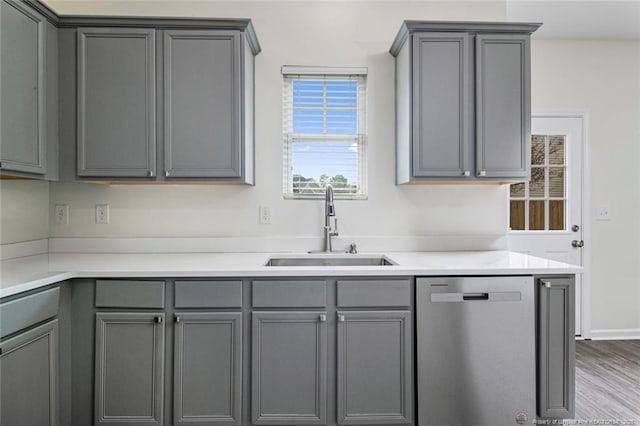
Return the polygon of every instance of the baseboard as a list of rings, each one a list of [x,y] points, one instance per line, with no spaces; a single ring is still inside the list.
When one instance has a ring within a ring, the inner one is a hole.
[[[592,340],[640,340],[640,329],[607,329],[603,330],[592,330],[590,336]]]

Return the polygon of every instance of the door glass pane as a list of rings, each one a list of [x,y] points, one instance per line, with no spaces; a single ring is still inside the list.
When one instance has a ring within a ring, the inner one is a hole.
[[[545,165],[545,135],[532,135],[531,144],[531,165]]]
[[[525,194],[525,183],[515,183],[517,184],[512,184],[510,187],[510,197],[515,198],[524,198]]]
[[[549,203],[549,230],[565,230],[564,216],[565,216],[565,200],[550,200]]]
[[[549,196],[561,198],[565,196],[564,191],[564,176],[565,172],[564,168],[558,167],[549,167]]]
[[[545,175],[543,167],[532,167],[531,172],[531,180],[529,186],[529,197],[537,197],[541,198],[545,196],[545,190],[544,192],[545,184]]]
[[[565,136],[561,135],[553,135],[549,137],[549,164],[554,165],[564,165],[565,157]]]
[[[511,184],[509,193],[510,199],[510,229],[515,230],[526,230],[539,231],[543,230],[560,231],[566,230],[566,209],[568,204],[567,182],[566,148],[567,139],[565,135],[531,135],[531,178],[529,182]]]
[[[511,230],[525,230],[525,201],[516,201],[512,200],[510,203],[510,226]]]
[[[545,230],[545,201],[529,201],[529,230]]]

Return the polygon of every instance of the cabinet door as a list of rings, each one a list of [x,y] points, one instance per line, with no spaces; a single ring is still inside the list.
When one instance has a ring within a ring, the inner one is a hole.
[[[58,328],[57,319],[23,333],[0,344],[0,425],[15,425],[54,426],[58,424],[58,341],[57,332]]]
[[[476,40],[476,172],[478,177],[495,178],[529,178],[530,139],[530,58],[529,35],[477,35]]]
[[[326,312],[254,312],[252,320],[252,423],[274,425],[326,425],[327,375],[327,337]]]
[[[241,75],[240,66],[241,40],[239,32],[229,31],[174,31],[164,32],[164,119],[165,173],[167,177],[188,177],[241,178]]]
[[[338,425],[366,425],[381,424],[394,425],[411,423],[413,410],[412,351],[411,313],[407,311],[372,312],[338,312],[337,403]]]
[[[164,374],[164,313],[114,313],[96,313],[95,378],[95,425],[162,425]]]
[[[174,356],[174,425],[208,426],[213,425],[240,425],[241,417],[242,317],[242,313],[176,313]]]
[[[77,176],[124,177],[145,177],[155,175],[155,90],[155,29],[110,28],[78,28],[77,33],[77,67],[77,115]]]
[[[41,174],[45,173],[46,157],[45,136],[46,132],[45,109],[45,43],[46,21],[44,17],[29,8],[22,2],[1,0],[0,5],[1,24],[0,30],[2,64],[1,81],[1,106],[0,131],[1,165],[3,170]]]
[[[547,419],[573,418],[575,411],[575,336],[574,328],[575,320],[575,308],[574,283],[572,278],[542,278],[538,280],[540,284],[538,314],[538,416]]]
[[[473,122],[471,96],[471,60],[470,36],[465,33],[426,33],[413,36],[413,177],[438,177],[457,178],[470,176],[471,172],[473,151],[471,150]]]

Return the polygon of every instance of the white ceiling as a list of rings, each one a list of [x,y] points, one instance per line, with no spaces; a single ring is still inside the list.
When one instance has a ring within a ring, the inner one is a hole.
[[[507,20],[516,21],[543,22],[543,26],[533,35],[537,38],[558,39],[609,39],[640,40],[640,0],[617,1],[613,0],[590,1],[586,0],[561,1],[545,0],[506,0],[506,14]]]

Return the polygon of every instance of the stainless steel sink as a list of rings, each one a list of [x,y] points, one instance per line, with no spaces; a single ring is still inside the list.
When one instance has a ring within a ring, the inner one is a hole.
[[[293,267],[316,266],[326,267],[339,266],[386,266],[397,265],[392,260],[385,256],[335,255],[308,255],[310,256],[286,257],[275,256],[269,258],[264,266]]]

